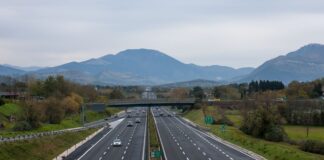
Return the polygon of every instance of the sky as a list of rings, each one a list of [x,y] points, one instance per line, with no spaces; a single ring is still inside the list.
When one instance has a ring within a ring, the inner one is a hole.
[[[233,67],[257,67],[267,60],[290,52],[310,43],[319,43],[324,44],[324,0],[318,0],[189,0],[47,0],[0,0],[0,64],[8,64],[22,66],[54,66],[74,61],[82,61],[103,56],[107,54],[115,54],[126,49],[147,48],[161,51],[185,63],[192,63],[200,65],[223,65]]]

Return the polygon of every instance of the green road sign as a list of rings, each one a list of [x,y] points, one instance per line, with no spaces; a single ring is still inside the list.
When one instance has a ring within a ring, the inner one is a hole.
[[[205,116],[205,123],[208,124],[213,124],[214,121],[212,116]]]
[[[151,157],[154,158],[160,158],[161,156],[161,151],[157,150],[156,151],[152,151],[151,153]]]
[[[226,126],[225,124],[222,124],[220,128],[221,132],[225,132]]]

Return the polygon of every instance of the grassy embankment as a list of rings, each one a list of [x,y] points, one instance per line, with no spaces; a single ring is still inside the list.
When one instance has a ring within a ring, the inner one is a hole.
[[[18,142],[10,143],[0,143],[0,159],[20,160],[22,159],[27,160],[50,160],[54,158],[75,144],[81,141],[91,134],[97,130],[95,129],[88,130],[76,133],[67,133],[60,135],[43,137],[38,139],[22,141]]]
[[[149,138],[149,153],[151,153],[151,152],[156,150],[160,150],[160,146],[158,138],[158,135],[155,123],[153,117],[152,113],[150,112],[149,111],[148,122],[148,130],[149,134],[148,132]],[[153,160],[156,158],[151,158],[149,159]]]
[[[73,115],[66,118],[62,120],[60,124],[53,124],[43,123],[39,128],[29,131],[14,131],[13,128],[15,124],[15,122],[10,123],[8,119],[9,115],[15,115],[17,118],[21,113],[22,115],[22,108],[18,105],[13,103],[9,103],[2,106],[0,106],[0,123],[4,124],[5,128],[1,129],[0,132],[0,136],[5,137],[9,137],[21,134],[25,134],[37,132],[42,132],[46,131],[59,130],[70,128],[80,127],[81,126],[80,119],[80,115],[78,114]],[[106,113],[98,113],[93,111],[87,110],[89,111],[86,111],[87,122],[90,122],[105,118],[107,116]],[[121,109],[117,108],[106,108],[110,113],[112,115],[117,113],[121,111]]]
[[[224,133],[220,131],[220,125],[205,125],[203,119],[203,114],[202,110],[193,110],[187,113],[183,116],[202,126],[210,128],[212,133],[223,139],[259,154],[270,160],[294,160],[298,159],[309,160],[324,160],[324,156],[321,155],[304,152],[299,149],[298,150],[298,146],[292,145],[285,143],[279,143],[271,142],[249,136],[240,131],[238,128],[241,122],[241,117],[238,115],[231,112],[226,112],[228,118],[236,124],[232,127],[227,127]],[[286,129],[291,130],[292,128],[286,127]],[[288,133],[288,137],[292,135]]]

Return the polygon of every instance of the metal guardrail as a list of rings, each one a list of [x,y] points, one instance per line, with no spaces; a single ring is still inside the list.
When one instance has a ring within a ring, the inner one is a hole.
[[[34,133],[30,134],[18,135],[14,137],[0,137],[0,143],[10,142],[14,142],[18,141],[34,139],[46,136],[50,136],[63,134],[69,132],[78,132],[94,128],[99,128],[105,126],[107,126],[107,123],[100,123],[96,124],[93,124],[89,126],[83,127],[73,128],[61,130],[53,131],[42,132]]]

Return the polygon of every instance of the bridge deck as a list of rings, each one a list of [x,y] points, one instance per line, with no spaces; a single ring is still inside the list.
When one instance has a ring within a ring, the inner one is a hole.
[[[107,105],[113,107],[132,106],[166,106],[185,105],[192,105],[195,103],[195,99],[145,99],[133,100],[135,99],[128,100],[122,99],[124,100],[119,100],[115,99],[117,100],[110,100]]]

